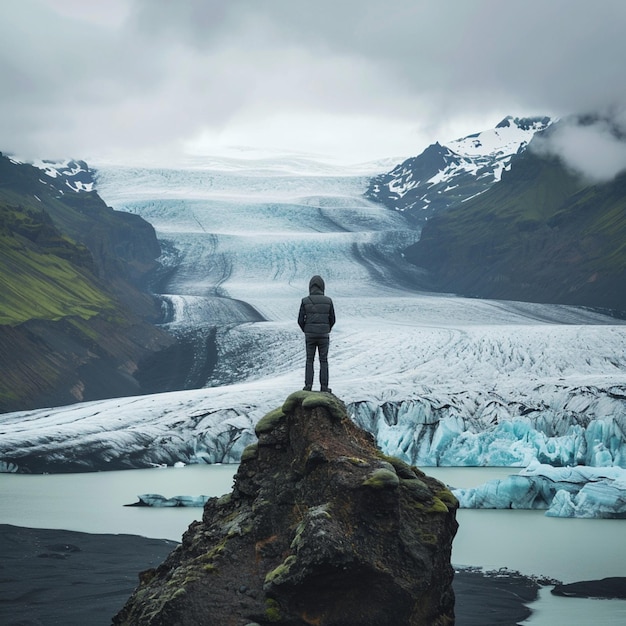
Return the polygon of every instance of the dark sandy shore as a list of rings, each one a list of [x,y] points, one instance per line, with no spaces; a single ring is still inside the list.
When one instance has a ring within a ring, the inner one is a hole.
[[[139,572],[160,563],[175,546],[176,542],[129,535],[100,535],[58,530],[47,530],[0,525],[0,623],[4,626],[109,626],[112,617],[123,605],[137,584]],[[515,573],[504,575],[487,574],[474,570],[461,570],[455,575],[456,613],[458,626],[514,625],[531,615],[525,604],[537,598],[538,583]],[[585,593],[595,585],[591,583],[576,583],[578,588],[567,592]],[[625,579],[611,579],[612,589],[624,589]]]
[[[138,571],[160,564],[177,543],[172,541],[158,540],[129,535],[100,535],[57,530],[46,530],[0,525],[0,623],[4,626],[46,626],[50,625],[83,626],[110,625],[112,617],[122,606],[138,582]]]

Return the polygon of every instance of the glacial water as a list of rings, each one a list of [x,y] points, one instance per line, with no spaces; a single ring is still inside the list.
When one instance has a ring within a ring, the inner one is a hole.
[[[94,533],[133,534],[178,540],[191,521],[201,518],[202,509],[126,507],[136,501],[139,494],[156,493],[169,497],[176,495],[199,495],[218,496],[230,491],[237,465],[198,465],[188,467],[70,474],[40,475],[0,474],[0,523],[30,527],[63,529]],[[459,530],[453,545],[453,564],[479,566],[487,570],[505,567],[527,574],[547,576],[568,582],[626,575],[626,543],[623,539],[626,520],[589,520],[548,518],[540,511],[461,510],[458,514]],[[586,626],[590,624],[614,625],[626,623],[626,600],[588,600],[553,597],[547,586],[531,608],[535,611],[525,625],[536,626]],[[510,468],[423,468],[427,473],[455,487],[470,487],[517,471]]]

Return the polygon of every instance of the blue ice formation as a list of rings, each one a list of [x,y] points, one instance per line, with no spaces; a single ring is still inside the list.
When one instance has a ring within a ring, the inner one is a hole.
[[[503,479],[493,480],[477,487],[464,489],[452,489],[462,508],[521,509],[546,509],[546,516],[561,517],[626,519],[626,470],[619,467],[554,467],[534,462],[517,474]]]
[[[505,401],[494,394],[450,394],[446,398],[424,397],[417,399],[379,403],[363,401],[351,404],[348,408],[357,424],[374,434],[383,451],[417,466],[495,466],[526,467],[534,461],[558,467],[582,465],[595,467],[612,466],[626,467],[626,406],[623,389],[608,388],[604,389],[574,387],[561,389],[544,386],[534,396]]]
[[[194,496],[180,495],[170,498],[166,498],[159,494],[143,494],[138,496],[138,502],[126,506],[164,507],[203,507],[209,498],[208,496]]]

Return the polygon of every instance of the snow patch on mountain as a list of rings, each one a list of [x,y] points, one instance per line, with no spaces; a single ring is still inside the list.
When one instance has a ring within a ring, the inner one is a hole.
[[[62,194],[69,190],[74,193],[91,192],[95,190],[95,183],[93,173],[86,162],[82,160],[69,159],[56,161],[41,159],[30,161],[25,160],[14,155],[9,157],[12,162],[20,164],[27,163],[41,170],[47,178],[45,179],[40,179],[40,182],[51,186],[58,192]]]
[[[467,157],[492,157],[496,159],[510,157],[521,149],[525,148],[536,132],[543,130],[550,124],[549,118],[516,118],[509,116],[500,122],[495,128],[470,135],[464,138],[451,141],[446,145],[456,154]]]
[[[502,172],[508,168],[512,156],[524,150],[536,132],[544,130],[551,124],[549,118],[514,118],[509,116],[500,122],[495,128],[452,141],[447,144],[452,153],[461,158],[456,170],[451,167],[445,172],[440,172],[439,179],[435,176],[429,181],[435,184],[444,180],[448,181],[454,177],[461,171],[497,182],[501,179]]]
[[[38,160],[31,163],[40,169],[49,177],[56,180],[55,181],[61,192],[64,186],[72,192],[90,192],[94,190],[95,184],[91,170],[85,161],[67,160],[55,162],[44,160]],[[58,185],[59,181],[62,186]]]
[[[492,185],[500,181],[503,171],[509,168],[511,159],[514,155],[524,150],[534,135],[548,127],[552,121],[548,118],[521,118],[507,117],[494,128],[451,141],[444,145],[437,143],[431,145],[421,155],[406,160],[388,173],[374,177],[370,182],[366,196],[396,210],[404,212],[419,221],[426,219],[437,211],[467,200],[485,191]]]

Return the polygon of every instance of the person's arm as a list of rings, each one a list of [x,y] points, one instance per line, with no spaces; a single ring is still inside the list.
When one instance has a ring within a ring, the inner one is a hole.
[[[336,321],[335,315],[334,306],[332,299],[330,303],[329,318],[329,324],[331,331]]]
[[[298,317],[298,324],[302,331],[304,331],[304,328],[306,320],[306,313],[305,309],[304,302],[301,302],[301,304]]]

